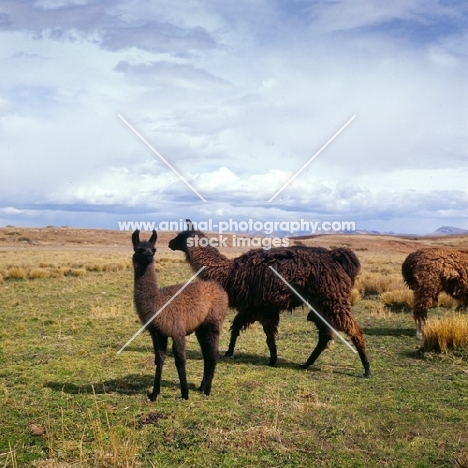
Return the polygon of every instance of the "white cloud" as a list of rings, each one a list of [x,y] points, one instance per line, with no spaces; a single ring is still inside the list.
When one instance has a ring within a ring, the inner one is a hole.
[[[468,71],[468,57],[465,51],[467,8],[456,9],[436,1],[398,1],[376,6],[371,0],[320,2],[238,2],[234,5],[207,1],[190,2],[183,10],[166,1],[155,4],[42,0],[31,4],[6,1],[0,23],[2,43],[0,89],[0,141],[2,204],[16,208],[34,203],[107,206],[109,212],[116,206],[150,206],[155,200],[168,211],[183,212],[185,204],[202,215],[206,211],[222,213],[297,216],[301,213],[348,214],[385,218],[430,216],[432,205],[437,216],[452,216],[454,224],[462,220],[468,151],[466,75]],[[211,202],[199,207],[197,197],[116,117],[120,113]],[[271,206],[267,201],[354,113],[358,117]]]

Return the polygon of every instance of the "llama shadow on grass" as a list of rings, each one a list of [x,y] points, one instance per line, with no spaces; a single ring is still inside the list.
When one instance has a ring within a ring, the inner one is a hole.
[[[268,356],[260,354],[254,354],[246,352],[239,352],[234,354],[234,356],[224,357],[225,350],[219,350],[218,365],[223,365],[224,363],[236,365],[237,364],[245,364],[257,366],[268,366]],[[190,366],[190,361],[203,361],[203,354],[198,350],[186,350],[187,366]],[[123,352],[127,351],[147,353],[150,358],[153,353],[153,349],[151,347],[147,347],[143,346],[128,346]],[[275,366],[275,367],[298,368],[300,363],[292,362],[279,358]],[[173,355],[172,350],[169,345],[166,355],[166,362],[165,366],[170,365],[171,360],[173,363]],[[307,356],[304,356],[304,361],[306,360]]]
[[[240,352],[236,353],[232,356],[224,357],[224,352],[220,352],[218,363],[222,365],[226,364],[231,365],[248,365],[264,367],[268,368],[269,358],[265,355],[248,353],[246,352]],[[294,362],[286,360],[282,358],[278,358],[278,360],[273,368],[284,368],[299,369],[299,362]],[[304,361],[308,357],[304,356]]]
[[[408,337],[415,337],[415,328],[364,328],[364,334],[370,336],[395,336],[399,337],[403,336]]]
[[[76,395],[81,394],[94,394],[99,395],[106,394],[143,395],[146,391],[151,389],[153,382],[154,374],[130,374],[119,379],[113,379],[94,383],[80,384],[76,384],[72,382],[60,382],[50,381],[45,383],[44,386],[54,391],[63,393]],[[166,387],[171,387],[179,385],[177,381],[161,380],[161,386]],[[190,385],[192,391],[196,389],[196,385]]]

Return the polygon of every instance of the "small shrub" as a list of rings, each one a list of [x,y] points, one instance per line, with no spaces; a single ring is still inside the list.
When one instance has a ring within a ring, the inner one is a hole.
[[[403,284],[402,280],[394,275],[374,274],[367,274],[358,278],[356,285],[363,295],[381,294],[388,291],[401,288]]]
[[[28,277],[32,279],[41,278],[49,278],[51,275],[50,271],[43,268],[32,268],[28,273]]]
[[[53,263],[45,262],[40,262],[39,265],[40,268],[58,268],[57,264]]]
[[[351,292],[350,301],[352,306],[353,306],[358,302],[361,300],[361,295],[359,289],[355,288],[353,288]]]
[[[86,273],[86,269],[84,268],[68,268],[64,270],[64,275],[67,276],[73,276],[77,277],[80,276],[84,276]]]
[[[104,265],[104,271],[108,271],[112,272],[119,271],[125,269],[125,265],[122,263],[112,263]]]
[[[439,293],[438,302],[438,307],[453,308],[457,307],[458,305],[458,301],[448,294],[444,292]]]
[[[431,318],[427,320],[424,329],[424,339],[423,346],[425,351],[435,351],[445,353],[450,349],[461,348],[468,348],[468,317],[465,315],[455,314],[448,317],[438,318]]]
[[[64,276],[65,272],[62,268],[58,267],[59,268],[53,268],[49,270],[50,274],[50,275],[52,278],[56,278]]]
[[[8,271],[9,271],[9,277],[15,279],[23,279],[27,278],[27,272],[24,268],[20,267],[10,267]]]
[[[380,296],[383,302],[387,307],[400,308],[411,308],[413,303],[413,292],[408,289],[402,289],[398,290],[383,292]]]

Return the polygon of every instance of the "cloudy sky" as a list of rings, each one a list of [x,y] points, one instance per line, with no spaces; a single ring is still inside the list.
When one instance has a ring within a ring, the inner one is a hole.
[[[355,221],[356,228],[419,234],[431,232],[444,224],[468,229],[468,3],[463,0],[394,0],[382,3],[371,0],[235,0],[142,1],[44,0],[31,1],[1,0],[0,13],[0,225],[32,226],[61,225],[118,229],[118,221],[203,219]],[[123,121],[123,118],[153,146],[207,202],[203,202]],[[353,117],[348,126],[271,202],[271,197]]]

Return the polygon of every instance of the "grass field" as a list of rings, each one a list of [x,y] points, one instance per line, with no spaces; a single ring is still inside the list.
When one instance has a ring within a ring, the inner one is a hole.
[[[379,295],[403,287],[398,276],[405,249],[356,249],[364,268],[359,284],[361,300],[352,307],[365,333],[373,377],[364,380],[359,358],[337,338],[331,350],[323,353],[316,365],[304,372],[296,367],[307,358],[317,339],[304,309],[283,313],[277,342],[279,358],[277,368],[267,367],[268,351],[262,329],[257,324],[240,336],[234,358],[220,359],[210,398],[204,398],[194,390],[201,380],[203,364],[195,337],[188,337],[188,376],[191,387],[190,400],[181,402],[177,374],[170,352],[164,369],[162,391],[157,403],[145,403],[145,392],[153,385],[154,359],[149,335],[141,334],[118,356],[117,351],[140,328],[132,303],[133,274],[130,267],[131,247],[127,234],[124,244],[104,249],[94,245],[80,250],[73,246],[0,245],[0,467],[285,467],[323,466],[328,467],[468,467],[468,352],[461,350],[444,353],[420,353],[410,309],[386,307]],[[179,255],[162,251],[157,264],[160,286],[188,280],[192,273]],[[221,342],[221,351],[226,350],[234,311],[229,311]],[[451,313],[447,307],[430,309],[429,316],[443,316]],[[16,278],[9,277],[10,268],[23,268],[27,276]],[[53,275],[28,274],[36,268],[57,272]],[[381,292],[369,291],[374,283]],[[377,277],[389,277],[389,281],[377,281]],[[80,274],[71,274],[71,269],[81,270]]]

